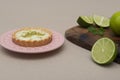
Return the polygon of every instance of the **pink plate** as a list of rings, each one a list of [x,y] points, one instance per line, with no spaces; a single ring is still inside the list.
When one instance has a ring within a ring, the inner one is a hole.
[[[33,53],[42,53],[54,50],[62,46],[64,42],[64,37],[59,33],[55,31],[51,31],[53,32],[53,38],[52,42],[47,45],[39,47],[24,47],[17,45],[13,42],[12,41],[12,33],[17,30],[13,30],[8,32],[7,32],[0,36],[0,42],[1,46],[7,49],[15,52],[24,53],[30,54]]]

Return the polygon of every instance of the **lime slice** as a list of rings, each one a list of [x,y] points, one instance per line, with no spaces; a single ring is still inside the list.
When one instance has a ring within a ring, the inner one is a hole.
[[[93,19],[96,25],[100,26],[101,27],[109,27],[110,23],[110,19],[102,16],[95,15],[94,14]]]
[[[115,44],[111,39],[107,38],[102,38],[98,40],[97,40],[93,46],[92,49],[91,53],[92,51],[92,57],[95,62],[99,64],[107,64],[112,62],[116,57],[117,53],[117,49]]]
[[[80,26],[84,27],[88,27],[93,24],[93,20],[92,16],[80,16],[77,20],[77,22]]]

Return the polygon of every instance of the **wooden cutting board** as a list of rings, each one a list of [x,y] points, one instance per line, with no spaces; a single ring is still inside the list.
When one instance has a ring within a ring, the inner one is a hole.
[[[65,32],[65,36],[68,40],[77,45],[88,50],[92,50],[91,49],[93,45],[96,41],[97,40],[103,37],[108,37],[112,39],[117,45],[118,49],[118,53],[117,57],[114,62],[119,63],[120,65],[120,36],[115,36],[110,29],[105,29],[105,31],[104,36],[95,35],[90,32],[85,28],[83,28],[80,26],[74,26],[76,27],[71,27],[73,28],[69,29]]]

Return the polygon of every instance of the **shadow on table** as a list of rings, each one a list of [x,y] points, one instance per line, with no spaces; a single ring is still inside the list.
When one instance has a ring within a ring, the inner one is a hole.
[[[35,59],[39,59],[44,58],[52,57],[58,54],[62,51],[64,50],[64,45],[59,48],[55,50],[49,52],[43,53],[36,53],[38,54],[34,53],[36,54],[31,54],[19,53],[8,50],[4,48],[1,49],[2,51],[3,52],[7,55],[15,58],[26,59],[33,59],[31,60]]]

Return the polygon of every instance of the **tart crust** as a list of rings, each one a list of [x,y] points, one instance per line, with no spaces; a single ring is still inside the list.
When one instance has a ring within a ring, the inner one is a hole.
[[[52,40],[52,33],[49,29],[45,28],[31,28],[27,27],[29,28],[23,28],[14,32],[12,35],[12,40],[15,44],[25,47],[36,47],[45,45],[49,44]],[[17,38],[16,34],[21,31],[29,31],[32,30],[43,31],[43,32],[48,34],[48,36],[46,38],[38,40],[24,40]]]

